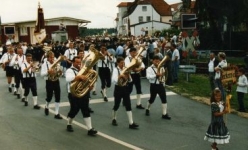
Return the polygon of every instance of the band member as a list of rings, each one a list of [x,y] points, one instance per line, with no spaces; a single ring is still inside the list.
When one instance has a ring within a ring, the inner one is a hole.
[[[112,125],[116,126],[118,125],[116,120],[117,116],[117,111],[120,105],[121,99],[123,99],[124,106],[126,107],[126,110],[129,122],[129,128],[131,129],[135,129],[139,127],[139,125],[133,122],[132,112],[131,110],[131,106],[130,93],[128,89],[128,85],[132,80],[130,74],[126,74],[122,75],[124,79],[128,81],[127,84],[122,86],[118,85],[118,79],[121,74],[121,73],[124,68],[124,58],[122,57],[118,57],[117,60],[117,66],[118,67],[114,68],[112,76],[112,81],[115,86],[114,91],[114,103],[112,121]]]
[[[97,132],[93,127],[92,129],[92,124],[89,109],[89,92],[82,97],[79,98],[71,94],[70,88],[70,84],[75,81],[78,81],[83,82],[87,80],[87,77],[84,75],[77,75],[77,74],[79,71],[81,65],[81,61],[80,57],[77,56],[72,59],[72,64],[71,68],[67,69],[66,74],[66,82],[69,83],[68,86],[68,97],[70,104],[70,110],[68,114],[68,118],[67,131],[69,132],[73,132],[72,123],[74,118],[81,109],[84,119],[85,123],[88,129],[88,135],[96,135],[97,133]],[[92,89],[92,87],[89,88]]]
[[[6,55],[7,56],[4,56],[2,61],[4,66],[2,67],[4,68],[6,72],[7,80],[9,86],[8,89],[10,93],[12,92],[12,88],[14,88],[14,93],[16,93],[16,89],[14,84],[12,84],[12,79],[14,76],[15,71],[14,70],[13,65],[15,64],[10,64],[10,63],[15,56],[16,58],[16,55],[14,51],[14,47],[10,45],[8,45],[7,49],[8,51]]]
[[[132,82],[127,86],[129,86],[129,90],[130,94],[132,93],[133,89],[133,85],[135,85],[136,89],[137,97],[137,101],[136,108],[140,109],[144,109],[144,108],[141,103],[141,95],[142,93],[141,88],[140,71],[142,71],[145,67],[144,63],[142,61],[142,64],[138,67],[132,70],[131,74],[132,80]],[[136,48],[132,47],[129,52],[130,56],[126,57],[125,60],[125,66],[127,66],[131,63],[132,59],[136,58],[137,52]]]
[[[162,66],[161,71],[158,72],[158,68],[157,68],[160,61],[160,59],[159,57],[155,55],[152,60],[153,64],[149,67],[148,67],[146,71],[147,79],[149,80],[150,84],[150,98],[147,103],[146,112],[146,116],[149,116],[150,114],[150,108],[154,101],[155,101],[157,94],[158,94],[161,100],[162,104],[162,118],[170,120],[172,118],[168,115],[167,110],[167,102],[166,93],[164,85],[165,84],[160,81],[160,77],[162,77],[163,76],[165,71],[163,67]]]
[[[23,80],[21,68],[21,66],[25,61],[26,63],[26,57],[27,56],[23,55],[23,49],[21,47],[17,47],[17,56],[16,54],[10,63],[12,65],[13,65],[14,70],[15,74],[14,72],[15,81],[16,85],[15,84],[17,98],[20,99],[22,94],[22,101],[23,103],[25,99],[24,97]]]
[[[49,78],[49,76],[55,76],[58,74],[62,74],[62,72],[60,69],[60,65],[58,64],[53,64],[55,63],[54,60],[55,60],[54,53],[50,51],[47,55],[47,61],[44,62],[41,67],[41,75],[46,81],[46,96],[47,96],[46,100],[45,111],[45,115],[49,115],[49,103],[51,102],[54,92],[55,98],[55,114],[54,118],[57,119],[62,119],[62,118],[59,113],[60,96],[61,94],[60,83],[59,78],[54,81]],[[51,68],[52,65],[57,65],[56,68]],[[55,70],[58,68],[59,68],[59,70]]]
[[[67,68],[70,68],[72,64],[72,62],[71,62],[74,57],[77,56],[77,51],[78,50],[74,49],[74,44],[75,43],[71,42],[69,44],[69,49],[66,50],[64,54],[65,58],[66,56],[67,64]]]
[[[111,85],[111,77],[110,66],[110,62],[112,62],[112,59],[107,51],[107,48],[105,46],[101,46],[100,51],[104,56],[104,59],[102,60],[98,60],[98,71],[101,82],[101,92],[104,98],[104,101],[108,102],[107,95],[107,87],[108,89]]]
[[[37,92],[36,75],[36,65],[35,67],[32,61],[32,55],[28,53],[27,55],[26,53],[26,62],[23,63],[21,67],[22,74],[23,78],[24,90],[24,95],[25,99],[24,106],[28,106],[28,97],[30,90],[30,88],[33,96],[33,101],[34,109],[40,109],[40,106],[38,105]]]

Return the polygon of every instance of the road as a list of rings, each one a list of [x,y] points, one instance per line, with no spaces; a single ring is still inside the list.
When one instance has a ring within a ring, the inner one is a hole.
[[[38,91],[38,102],[43,107],[39,110],[33,110],[31,92],[29,96],[29,106],[25,107],[23,103],[12,94],[8,92],[7,83],[4,71],[0,70],[0,79],[1,83],[0,88],[0,150],[80,150],[84,149],[91,150],[100,150],[98,149],[111,150],[141,149],[148,150],[211,150],[210,143],[203,140],[204,135],[210,122],[210,108],[209,106],[181,96],[171,91],[167,90],[168,111],[173,120],[165,120],[161,119],[161,102],[158,96],[155,102],[151,107],[150,116],[145,116],[145,110],[136,109],[135,90],[132,94],[133,119],[141,126],[138,130],[132,130],[128,128],[128,119],[124,107],[121,105],[117,116],[118,126],[111,126],[111,115],[113,104],[113,86],[108,91],[109,102],[104,102],[100,94],[100,84],[97,83],[97,95],[92,97],[90,106],[95,112],[91,114],[93,127],[99,131],[97,136],[93,137],[87,135],[87,131],[84,125],[82,114],[80,112],[76,117],[73,126],[75,131],[71,133],[66,131],[67,122],[66,117],[69,110],[69,105],[67,97],[65,78],[60,79],[62,92],[61,97],[61,102],[60,113],[64,118],[61,120],[54,119],[54,105],[51,104],[49,116],[45,116],[44,112],[45,96],[45,81],[39,76],[37,77]],[[248,150],[248,145],[247,141],[248,137],[248,123],[247,119],[234,114],[227,114],[227,123],[231,136],[230,143],[225,145],[220,145],[218,149],[233,150]],[[149,84],[147,79],[142,79],[142,103],[144,106],[149,98]]]

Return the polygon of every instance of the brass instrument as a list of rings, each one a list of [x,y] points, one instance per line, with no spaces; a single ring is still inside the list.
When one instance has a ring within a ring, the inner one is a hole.
[[[87,79],[87,81],[76,81],[71,83],[70,88],[71,94],[75,96],[76,97],[82,97],[89,91],[90,87],[92,87],[96,81],[98,76],[97,72],[91,69],[97,62],[100,59],[104,59],[104,57],[98,50],[94,48],[94,45],[91,45],[89,49],[90,49],[91,53],[90,54],[85,62],[84,66],[81,69],[76,76],[85,75]]]
[[[164,57],[160,62],[157,67],[157,69],[158,73],[162,73],[162,67],[167,60],[168,62],[169,57],[168,56],[164,56]],[[167,68],[164,68],[164,73],[163,71],[164,74],[158,78],[158,81],[161,83],[165,83],[167,79],[168,75],[168,71]]]
[[[141,46],[140,49],[138,53],[135,57],[135,58],[132,59],[130,64],[121,72],[118,78],[117,84],[120,86],[124,86],[126,85],[128,81],[128,80],[124,77],[128,74],[135,68],[139,67],[141,65],[142,61],[141,57],[140,59],[140,55],[144,50],[143,46],[142,48]]]
[[[59,79],[59,78],[62,74],[62,72],[60,68],[60,62],[64,60],[64,56],[62,55],[60,55],[58,59],[51,65],[50,69],[53,69],[54,71],[54,72],[51,76],[49,73],[48,78],[50,81],[55,81]]]

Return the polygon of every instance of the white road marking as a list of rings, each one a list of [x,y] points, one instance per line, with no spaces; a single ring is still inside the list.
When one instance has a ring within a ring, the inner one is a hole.
[[[107,102],[103,101],[103,98],[99,98],[97,99],[92,99],[90,100],[90,104],[102,103],[106,103]],[[60,102],[60,107],[65,107],[70,106],[69,102],[62,102],[61,104]],[[149,98],[150,96],[150,94],[143,94],[142,93],[141,98]],[[172,92],[166,92],[167,97],[168,96],[172,95],[176,95],[176,93]],[[114,97],[110,97],[109,99],[108,97],[108,102],[112,102],[114,101]],[[49,103],[49,108],[53,108],[55,107],[54,103],[50,104]],[[136,99],[136,95],[131,95],[131,100],[132,100]],[[43,104],[39,106],[45,107],[45,104]]]

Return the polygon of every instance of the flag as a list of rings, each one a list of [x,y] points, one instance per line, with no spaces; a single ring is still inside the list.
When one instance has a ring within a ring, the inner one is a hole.
[[[46,37],[45,23],[44,19],[44,15],[43,10],[40,6],[40,3],[38,6],[37,14],[36,27],[35,25],[34,35],[38,43],[42,43]]]

